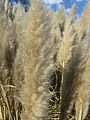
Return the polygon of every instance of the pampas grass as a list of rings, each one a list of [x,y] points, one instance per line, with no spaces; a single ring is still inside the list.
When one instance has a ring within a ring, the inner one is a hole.
[[[79,120],[89,120],[90,108],[90,84],[89,79],[90,65],[90,37],[89,33],[90,19],[89,13],[90,9],[90,2],[87,2],[86,7],[85,7],[81,16],[77,18],[76,7],[77,6],[73,5],[69,15],[66,15],[63,7],[55,13],[47,8],[44,4],[42,0],[31,0],[31,5],[29,10],[26,14],[23,8],[19,3],[15,12],[13,21],[7,16],[4,10],[4,0],[1,0],[0,3],[0,106],[1,110],[0,112],[0,116],[2,120],[68,120],[72,119]]]
[[[89,56],[90,52],[89,53],[90,46],[90,40],[87,39],[87,42],[85,48],[86,46],[85,50],[86,48],[86,54],[85,52],[86,56],[85,61],[84,60],[83,66],[83,70],[81,74],[81,77],[79,81],[79,87],[77,92],[76,107],[76,120],[84,120],[87,115],[89,111],[88,112],[89,108],[89,104],[90,94],[89,95],[90,91],[90,87],[89,76],[90,78],[89,73],[90,69],[89,64],[90,66],[89,61],[90,63],[90,57],[89,59],[90,55]]]
[[[75,7],[72,7],[72,10],[70,14],[69,18],[67,18],[67,20],[65,24],[64,36],[59,50],[58,57],[58,61],[63,68],[64,68],[64,67],[67,63],[70,57],[70,53],[72,52],[70,52],[73,46],[72,46],[74,41],[75,33],[74,32],[73,25],[72,25],[75,15]]]
[[[6,120],[6,118],[8,118],[12,120],[12,118],[13,120],[12,115],[14,111],[14,106],[13,102],[14,100],[13,95],[13,91],[12,87],[9,86],[9,85],[13,86],[14,84],[13,85],[12,72],[13,64],[15,56],[16,50],[16,45],[15,36],[13,35],[14,31],[12,25],[12,23],[8,24],[8,19],[4,16],[6,15],[1,13],[4,11],[1,11],[0,16],[0,24],[1,22],[0,26],[1,24],[0,29],[1,29],[0,32],[1,30],[0,37],[0,52],[1,50],[0,55],[0,80],[1,84],[0,85],[1,85],[0,90],[1,88],[1,98],[3,98],[3,102],[5,103],[5,110],[7,115],[6,116],[4,115]],[[6,86],[7,84],[7,87],[4,88],[4,86]],[[2,100],[1,103],[2,105]]]
[[[32,1],[32,5],[30,9],[30,16],[28,19],[30,22],[27,34],[27,38],[22,42],[24,42],[22,48],[23,46],[23,58],[24,74],[25,78],[24,79],[24,83],[22,86],[23,89],[22,89],[20,93],[21,95],[20,101],[21,100],[25,109],[24,113],[22,114],[23,119],[28,119],[26,120],[32,119],[30,120],[40,119],[42,120],[50,117],[49,114],[49,103],[51,96],[49,92],[49,86],[51,81],[50,78],[52,77],[49,77],[53,74],[54,70],[54,62],[53,60],[55,52],[55,47],[53,39],[51,37],[50,32],[51,26],[49,21],[50,21],[49,17],[47,16],[47,12],[48,12],[43,6],[42,2],[39,0],[35,0],[37,1]],[[37,10],[37,14],[36,12]]]

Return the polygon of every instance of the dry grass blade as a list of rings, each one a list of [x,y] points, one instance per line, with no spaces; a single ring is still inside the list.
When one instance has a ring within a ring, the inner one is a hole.
[[[1,94],[6,105],[8,109],[9,116],[10,120],[13,120],[10,109],[6,95],[5,91],[3,87],[2,83],[0,83]]]

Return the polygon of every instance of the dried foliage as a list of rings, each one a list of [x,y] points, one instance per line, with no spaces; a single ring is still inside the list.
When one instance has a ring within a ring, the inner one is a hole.
[[[0,120],[89,120],[90,118],[90,74],[89,76],[90,70],[90,30],[89,32],[90,24],[90,2],[87,2],[85,7],[81,16],[77,18],[76,7],[75,5],[72,6],[70,14],[66,15],[63,7],[55,13],[52,11],[47,9],[42,0],[31,0],[31,5],[29,10],[26,14],[23,8],[19,3],[15,8],[7,5],[8,0],[1,0],[0,3]]]

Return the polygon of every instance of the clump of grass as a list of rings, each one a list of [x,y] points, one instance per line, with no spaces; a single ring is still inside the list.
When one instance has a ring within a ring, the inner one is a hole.
[[[62,8],[57,12],[55,13],[47,9],[42,0],[31,0],[31,5],[30,9],[27,14],[23,10],[22,6],[19,4],[16,11],[15,18],[12,22],[9,17],[5,14],[4,7],[4,2],[6,1],[1,1],[0,8],[0,93],[1,119],[4,120],[47,120],[45,119],[52,120],[85,120],[83,119],[89,120],[90,106],[90,84],[89,79],[90,65],[89,67],[90,61],[90,43],[88,29],[89,23],[90,25],[89,18],[90,2],[87,2],[86,6],[80,18],[76,18],[76,7],[74,4],[69,15],[65,15],[64,9]]]

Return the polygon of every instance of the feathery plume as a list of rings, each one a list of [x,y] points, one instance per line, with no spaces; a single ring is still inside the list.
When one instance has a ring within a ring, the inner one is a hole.
[[[86,53],[84,54],[86,54],[86,58],[83,64],[84,68],[83,66],[83,71],[81,73],[81,78],[79,80],[79,87],[77,91],[76,106],[76,120],[84,120],[86,117],[89,111],[87,110],[89,110],[90,100],[90,74],[89,76],[90,70],[90,42],[88,38],[87,41],[85,44],[86,49]]]
[[[71,59],[67,62],[69,63],[65,66],[64,70],[63,79],[62,94],[61,109],[61,120],[66,120],[66,118],[67,114],[71,112],[72,109],[74,104],[75,104],[76,94],[77,96],[77,89],[81,86],[79,85],[80,83],[81,74],[84,68],[84,63],[86,59],[85,56],[86,58],[86,54],[84,53],[85,51],[83,46],[82,43],[78,43],[72,50],[72,54]]]
[[[50,87],[51,77],[54,71],[54,62],[53,58],[55,53],[55,47],[53,39],[51,37],[50,33],[51,29],[50,20],[47,13],[48,13],[41,0],[32,0],[31,3],[30,14],[30,18],[28,18],[28,22],[29,20],[30,22],[27,34],[27,38],[23,41],[22,46],[23,51],[22,54],[23,55],[22,58],[24,70],[24,85],[23,83],[22,89],[20,93],[21,99],[20,99],[25,109],[25,110],[23,114],[22,113],[23,119],[30,120],[41,119],[41,120],[45,119],[49,117],[50,119],[49,112],[49,104],[51,96],[50,92]]]
[[[71,52],[71,50],[73,46],[74,40],[75,40],[74,37],[75,39],[75,34],[74,29],[72,23],[73,25],[73,21],[75,16],[75,7],[72,7],[72,8],[69,18],[67,18],[65,25],[64,36],[59,49],[58,56],[58,62],[59,62],[62,67],[63,65],[63,69],[64,67],[67,63],[68,59],[69,60]]]
[[[0,81],[2,85],[2,86],[7,85],[5,86],[12,85],[13,87],[14,83],[13,85],[12,72],[13,64],[15,56],[16,50],[16,43],[13,29],[12,24],[13,23],[8,23],[8,20],[1,12],[0,17],[0,24],[1,22],[0,27],[1,30],[0,35]],[[7,116],[11,118],[12,120],[13,112],[14,112],[13,109],[14,108],[13,101],[14,101],[13,94],[13,89],[10,87],[6,87],[4,91],[4,87],[3,90],[4,92],[5,90],[5,95],[6,95],[4,99],[3,97],[3,100],[6,104],[5,108],[7,106],[9,113],[10,114],[5,116]],[[6,98],[7,100],[5,100]],[[7,101],[7,103],[5,102]],[[6,113],[8,114],[8,112]]]

